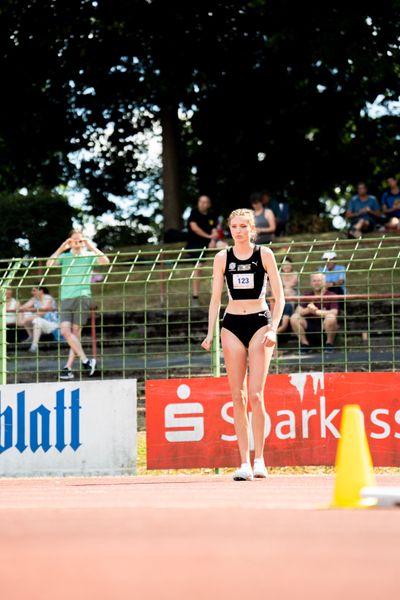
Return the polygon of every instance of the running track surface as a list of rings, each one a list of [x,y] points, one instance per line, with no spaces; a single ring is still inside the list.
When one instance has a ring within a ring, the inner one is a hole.
[[[116,600],[133,599],[154,600],[264,598],[275,600],[297,599],[340,600],[384,600],[398,597],[400,554],[400,509],[334,510],[319,509],[331,500],[334,482],[333,476],[272,476],[267,481],[233,482],[229,476],[185,476],[164,477],[35,479],[25,480],[0,480],[0,593],[3,600]],[[379,485],[400,486],[400,476],[378,476]]]

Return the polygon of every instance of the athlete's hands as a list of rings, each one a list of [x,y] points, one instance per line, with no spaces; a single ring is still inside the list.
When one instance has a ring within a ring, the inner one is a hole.
[[[277,340],[276,335],[276,331],[272,329],[269,329],[264,335],[262,342],[265,347],[271,347],[275,346]]]
[[[207,335],[207,336],[203,341],[201,344],[201,347],[207,351],[209,352],[211,349],[213,338],[213,336],[211,335]]]

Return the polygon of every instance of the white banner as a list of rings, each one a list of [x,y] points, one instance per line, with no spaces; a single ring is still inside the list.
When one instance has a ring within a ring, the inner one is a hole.
[[[10,476],[87,475],[109,475],[136,474],[137,395],[135,379],[118,380],[0,385],[0,476]]]

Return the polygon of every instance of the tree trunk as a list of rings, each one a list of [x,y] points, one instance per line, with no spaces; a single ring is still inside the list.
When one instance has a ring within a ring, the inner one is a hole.
[[[179,177],[179,160],[178,156],[179,140],[177,111],[175,107],[170,106],[161,108],[162,143],[163,181],[163,193],[164,197],[163,204],[164,231],[181,228],[181,195]]]

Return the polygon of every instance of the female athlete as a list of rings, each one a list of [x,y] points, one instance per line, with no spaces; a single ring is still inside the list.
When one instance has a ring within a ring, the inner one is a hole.
[[[242,466],[235,471],[233,478],[237,481],[246,481],[267,476],[263,455],[266,417],[263,393],[270,362],[276,341],[276,332],[285,304],[283,288],[273,253],[269,248],[257,246],[253,243],[256,233],[253,211],[246,209],[237,209],[231,213],[228,222],[234,243],[233,247],[222,250],[215,255],[213,270],[213,286],[209,309],[208,333],[201,346],[210,352],[216,320],[219,316],[221,297],[225,278],[229,300],[221,326],[221,339],[226,368],[233,401],[234,420]],[[254,439],[254,471],[250,463],[249,423],[247,411],[248,400],[252,411],[252,424]],[[269,278],[271,290],[275,301],[272,316],[265,298],[267,278]]]

